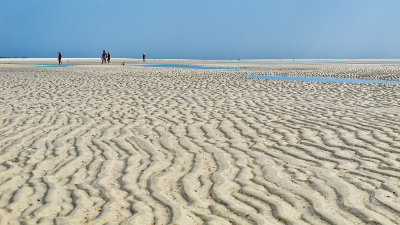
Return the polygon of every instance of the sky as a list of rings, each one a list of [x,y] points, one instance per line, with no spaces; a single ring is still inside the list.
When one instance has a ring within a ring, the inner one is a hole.
[[[103,49],[110,52],[112,57],[140,58],[144,52],[148,58],[239,59],[325,58],[400,58],[400,0],[394,0],[196,0],[34,0],[0,0],[0,57],[57,57],[57,52],[61,51],[64,57],[100,57]]]

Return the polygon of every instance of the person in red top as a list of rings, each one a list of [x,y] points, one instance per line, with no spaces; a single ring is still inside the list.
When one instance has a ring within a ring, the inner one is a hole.
[[[107,57],[108,65],[110,63],[110,59],[111,57],[109,52],[108,51]]]
[[[59,51],[58,54],[58,59],[59,65],[62,64],[61,58],[62,60],[62,55]]]

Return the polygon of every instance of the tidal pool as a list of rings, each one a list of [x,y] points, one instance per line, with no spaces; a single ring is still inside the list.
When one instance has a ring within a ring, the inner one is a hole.
[[[174,68],[191,69],[217,69],[232,70],[236,70],[240,68],[221,67],[213,67],[205,66],[191,65],[173,64],[151,64],[149,65],[142,65],[140,66],[147,67],[152,67],[169,68]]]
[[[300,65],[318,65],[339,64],[373,64],[392,65],[396,65],[400,64],[400,61],[274,61],[270,62],[244,61],[231,61],[233,62],[228,62],[226,63],[239,64],[247,64],[254,65],[252,64],[259,65],[285,65],[289,64]]]
[[[35,66],[40,67],[66,67],[71,65],[69,64],[60,64],[62,65],[56,64],[39,64]]]
[[[394,81],[374,80],[354,79],[342,78],[320,77],[295,77],[277,76],[257,75],[249,75],[246,77],[253,78],[261,79],[280,80],[296,81],[315,82],[319,82],[340,83],[353,83],[374,84],[400,84],[400,82],[398,81]]]

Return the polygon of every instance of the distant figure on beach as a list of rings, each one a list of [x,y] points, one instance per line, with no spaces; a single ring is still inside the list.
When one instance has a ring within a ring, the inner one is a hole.
[[[59,51],[58,54],[58,61],[60,66],[62,63],[61,59],[62,61],[62,55]]]
[[[142,58],[143,58],[143,62],[145,62],[146,55],[147,54],[143,53]]]
[[[106,64],[107,52],[106,54],[105,50],[103,50],[102,57],[102,65],[103,63]]]
[[[109,51],[107,54],[107,59],[108,65],[110,63],[110,59],[111,57]]]

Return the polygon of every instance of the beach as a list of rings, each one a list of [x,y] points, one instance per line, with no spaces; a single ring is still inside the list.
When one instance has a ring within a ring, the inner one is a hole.
[[[56,60],[19,60],[1,59],[0,64],[0,224],[277,224],[400,224],[400,84],[367,84],[327,82],[308,82],[249,78],[248,75],[319,77],[332,77],[392,81],[400,82],[400,63],[389,60],[385,63],[378,63],[374,60],[334,60],[293,63],[289,60],[284,61],[236,60],[213,61],[189,60],[149,60],[148,63],[178,64],[220,67],[222,69],[206,69],[143,67],[141,60],[118,59],[109,65],[99,65],[100,60],[70,60],[70,65],[63,67],[38,66],[34,64],[56,63]]]

